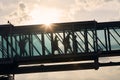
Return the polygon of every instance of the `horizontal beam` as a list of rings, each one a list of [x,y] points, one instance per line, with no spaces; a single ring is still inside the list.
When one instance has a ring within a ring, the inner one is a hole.
[[[66,62],[77,61],[84,60],[82,61],[93,59],[93,61],[96,57],[100,56],[98,57],[105,57],[120,56],[120,51],[118,50],[114,51],[108,52],[103,52],[99,54],[96,53],[95,55],[95,53],[79,54],[79,56],[74,54],[75,55],[51,55],[51,58],[50,56],[46,56],[46,58],[44,57],[37,57],[31,58],[31,56],[28,60],[28,58],[22,58],[17,61],[21,61],[19,62],[15,61],[12,63],[2,65],[1,63],[0,68],[0,75],[5,74],[19,74],[28,73],[43,72],[47,72],[62,71],[77,70],[83,70],[94,69],[98,69],[99,67],[114,66],[119,66],[120,64],[120,62],[116,62],[104,63],[98,63],[100,64],[92,63],[78,63],[64,64],[63,65],[62,62]],[[46,65],[47,64],[44,65],[30,66],[27,64],[35,64],[54,63],[57,62],[55,63],[60,62],[61,62],[61,64],[56,64]],[[26,66],[27,67],[23,66],[23,68],[21,65],[21,68],[18,64],[18,63],[21,64],[25,64]]]
[[[20,74],[23,73],[29,73],[42,72],[47,72],[60,71],[74,70],[78,70],[79,68],[79,70],[88,69],[94,69],[94,65],[90,63],[88,64],[76,64],[72,65],[74,64],[60,65],[52,65],[46,66],[42,65],[38,66],[24,67],[19,67],[15,69],[8,71],[0,71],[0,74],[4,74],[9,72],[10,73]]]
[[[37,56],[31,57],[33,56],[29,57],[22,57],[15,60],[16,61],[20,64],[33,64],[46,63],[50,63],[65,62],[78,61],[82,61],[93,60],[97,57],[107,57],[120,56],[120,50],[116,50],[114,51],[105,51],[98,53],[90,52],[92,53],[82,53],[72,54],[68,54],[54,55],[41,56]]]
[[[40,56],[36,56],[24,57],[16,57],[13,59],[10,58],[10,59],[5,58],[7,59],[0,59],[0,63],[1,65],[4,64],[2,65],[6,64],[10,64],[14,62],[15,62],[20,65],[37,64],[48,63],[52,63],[65,62],[80,61],[84,61],[93,60],[97,57],[109,57],[120,56],[120,50],[115,50],[113,51],[103,51],[99,53],[89,52],[91,53],[84,53],[70,54],[66,54],[54,55],[50,55],[42,56],[44,55]]]
[[[95,69],[100,67],[115,66],[119,66],[120,64],[120,62],[111,62],[109,63],[100,63],[97,65],[94,63],[82,63],[70,64],[56,65],[43,65],[35,66],[21,67],[12,68],[5,70],[7,69],[4,69],[0,70],[0,74],[2,75],[3,74],[22,74],[29,73],[44,72],[48,72],[63,71],[78,70],[82,70]]]
[[[43,24],[39,25],[28,25],[18,26],[14,26],[14,27],[10,25],[0,25],[0,32],[1,32],[0,34],[2,34],[6,32],[8,32],[9,35],[10,33],[13,34],[21,34],[19,33],[26,34],[31,34],[37,32],[35,33],[39,32],[37,33],[44,32],[62,32],[66,30],[70,30],[79,31],[83,29],[89,29],[87,30],[91,29],[89,30],[93,29],[102,30],[106,28],[106,27],[113,28],[111,27],[119,28],[120,30],[120,21],[112,22],[103,22],[99,23],[95,21],[86,21],[82,22],[74,22],[60,23],[54,23],[51,25],[52,27],[51,31],[50,28],[46,28],[46,25]],[[6,26],[8,27],[3,27]]]

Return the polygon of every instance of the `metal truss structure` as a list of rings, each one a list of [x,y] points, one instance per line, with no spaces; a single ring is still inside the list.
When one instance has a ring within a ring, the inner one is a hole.
[[[120,65],[120,62],[100,63],[99,62],[99,58],[101,57],[105,57],[120,56],[120,21],[112,22],[101,22],[99,23],[95,21],[85,21],[83,22],[77,22],[59,23],[55,23],[48,25],[43,24],[39,25],[19,26],[14,26],[10,24],[6,25],[0,25],[0,73],[1,75],[6,74],[20,74],[24,73],[41,72],[60,71],[71,70],[75,70],[94,69],[98,69],[99,67]],[[87,63],[74,63],[66,64],[53,64],[56,63],[67,62],[86,61],[90,61],[88,60],[92,60],[95,62]],[[41,64],[38,66],[30,66],[20,67],[20,65],[28,65],[31,64]]]

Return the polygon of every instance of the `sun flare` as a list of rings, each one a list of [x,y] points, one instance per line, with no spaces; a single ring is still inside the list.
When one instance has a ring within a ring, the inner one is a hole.
[[[32,10],[30,14],[31,17],[32,15],[32,18],[31,23],[36,24],[46,24],[44,25],[49,26],[52,24],[50,23],[55,23],[59,21],[60,19],[60,15],[61,17],[60,13],[61,12],[55,9],[43,8],[36,8]]]

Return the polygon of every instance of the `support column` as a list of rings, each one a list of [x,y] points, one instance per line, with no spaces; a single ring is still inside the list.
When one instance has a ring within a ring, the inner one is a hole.
[[[65,42],[64,41],[66,36],[65,35],[65,31],[63,31],[63,41],[64,49],[64,53],[67,54],[67,51],[65,46]]]
[[[49,33],[51,34],[51,50],[53,56],[54,54],[54,52],[53,45],[54,47],[53,42],[53,33]]]
[[[87,29],[84,30],[84,34],[85,46],[85,52],[88,52],[89,51],[88,46],[88,38],[87,33]]]
[[[109,28],[107,26],[107,31],[108,39],[108,43],[109,51],[111,51],[111,47],[110,36]]]
[[[16,80],[14,78],[14,74],[7,74],[9,75],[4,75],[0,76],[0,80]]]
[[[44,33],[41,33],[41,37],[42,43],[42,54],[45,55],[45,42],[44,37]]]
[[[106,50],[107,52],[108,50],[108,45],[107,36],[106,29],[104,29],[105,40]]]

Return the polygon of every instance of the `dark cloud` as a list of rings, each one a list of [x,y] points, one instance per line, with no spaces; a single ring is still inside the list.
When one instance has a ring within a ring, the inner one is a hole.
[[[120,2],[120,0],[117,1]]]
[[[19,24],[25,22],[26,20],[26,23],[29,19],[30,21],[30,17],[27,11],[27,5],[25,3],[21,2],[19,2],[17,7],[15,11],[11,12],[7,18],[9,20],[13,23],[15,24]]]
[[[25,10],[26,6],[24,3],[19,3],[19,7],[23,12]]]

